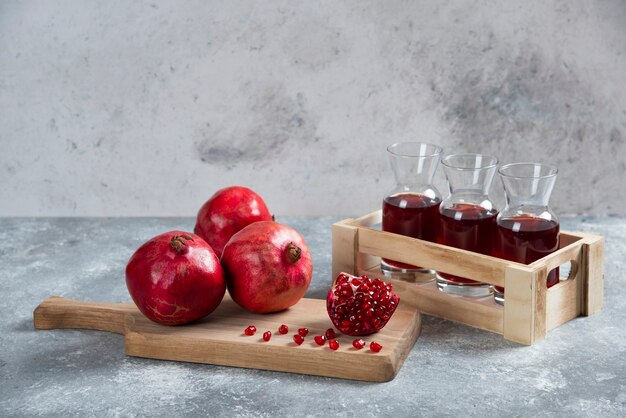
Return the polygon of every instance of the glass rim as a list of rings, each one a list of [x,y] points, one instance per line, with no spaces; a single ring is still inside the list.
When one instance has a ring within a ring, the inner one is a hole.
[[[386,149],[389,153],[397,157],[406,158],[425,158],[439,156],[443,152],[443,148],[437,145],[429,143],[414,141],[407,141],[403,142],[397,142],[389,145]],[[434,149],[434,152],[430,153],[422,154],[403,154],[395,152],[391,149],[394,147],[407,144],[416,145],[425,145]]]
[[[509,178],[520,179],[538,179],[549,178],[557,176],[558,172],[558,168],[554,165],[532,162],[518,162],[514,163],[509,163],[501,166],[498,170],[499,175]],[[514,167],[520,167],[522,166],[539,166],[548,170],[548,173],[541,175],[515,175],[506,173],[505,170]]]
[[[464,153],[460,154],[451,154],[444,157],[441,162],[444,166],[455,170],[464,171],[471,171],[491,169],[497,167],[499,162],[498,158],[494,156],[476,153]],[[463,167],[451,165],[449,161],[452,157],[475,157],[480,156],[487,158],[491,160],[490,164],[478,167]]]

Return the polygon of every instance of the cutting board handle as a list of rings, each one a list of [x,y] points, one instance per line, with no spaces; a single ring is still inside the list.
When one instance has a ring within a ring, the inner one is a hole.
[[[99,330],[113,332],[121,334],[125,333],[125,324],[127,315],[138,310],[133,303],[103,303],[85,302],[77,301],[57,296],[51,296],[42,302],[34,311],[34,327],[37,329],[48,329],[71,328]]]

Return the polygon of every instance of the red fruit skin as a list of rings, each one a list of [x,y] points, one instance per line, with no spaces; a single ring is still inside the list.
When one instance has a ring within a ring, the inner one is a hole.
[[[203,318],[215,310],[224,296],[226,287],[223,270],[216,255],[210,246],[196,234],[180,231],[171,231],[152,238],[137,249],[128,262],[126,269],[126,282],[130,295],[140,311],[149,319],[162,325],[180,325]],[[187,236],[194,240],[184,240],[186,246],[182,245],[184,254],[180,254],[171,244],[173,236]]]
[[[219,258],[226,244],[233,235],[248,225],[255,222],[272,220],[272,216],[262,198],[249,188],[238,186],[233,186],[218,190],[199,210],[194,231],[208,243],[214,250]]]
[[[233,236],[224,249],[221,260],[224,269],[228,290],[233,300],[248,311],[256,313],[266,313],[282,311],[297,303],[304,295],[310,284],[312,273],[312,260],[307,246],[301,235],[293,229],[273,221],[261,221],[249,225]],[[296,261],[290,260],[289,246],[292,242],[300,251],[300,257]]]

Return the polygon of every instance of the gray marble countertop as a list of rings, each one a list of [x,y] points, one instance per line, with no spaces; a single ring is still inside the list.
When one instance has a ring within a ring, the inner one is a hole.
[[[125,355],[122,335],[86,330],[35,331],[32,324],[32,310],[45,298],[54,294],[86,301],[120,302],[129,300],[124,279],[124,267],[131,254],[144,240],[170,229],[193,229],[193,220],[188,218],[0,218],[0,292],[3,319],[0,323],[0,416],[330,416],[593,416],[626,416],[626,277],[623,273],[626,253],[626,219],[610,217],[598,218],[563,218],[562,229],[594,232],[605,236],[605,306],[598,315],[578,318],[551,332],[531,348],[503,340],[501,336],[433,317],[424,317],[423,332],[396,378],[392,382],[377,384],[284,373],[133,358]],[[331,256],[330,225],[339,218],[278,218],[302,233],[310,245],[314,260],[314,276],[307,297],[323,298],[331,280]]]

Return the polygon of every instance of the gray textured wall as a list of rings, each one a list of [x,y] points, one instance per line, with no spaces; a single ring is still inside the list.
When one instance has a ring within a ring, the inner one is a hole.
[[[202,202],[220,186],[246,184],[261,193],[276,214],[360,214],[378,207],[392,180],[384,150],[387,144],[402,140],[422,140],[440,144],[448,151],[494,153],[504,162],[531,160],[556,164],[561,170],[551,204],[558,213],[626,213],[626,1],[445,2],[423,1],[279,2],[131,2],[99,1],[0,2],[0,215],[194,215]],[[494,196],[500,200],[500,182],[496,179]]]

